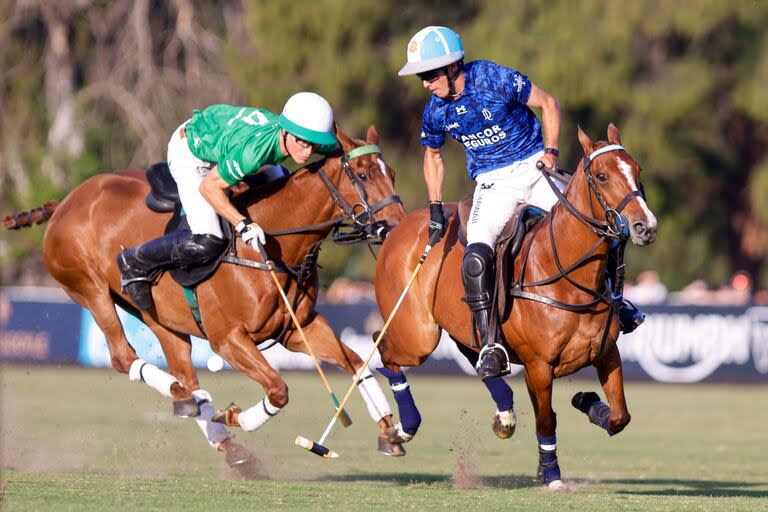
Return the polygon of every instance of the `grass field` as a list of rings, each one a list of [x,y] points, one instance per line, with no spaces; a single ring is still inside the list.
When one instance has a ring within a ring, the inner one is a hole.
[[[173,418],[170,403],[149,388],[111,370],[35,367],[0,367],[2,510],[143,510],[360,510],[639,510],[768,510],[768,390],[760,386],[627,384],[627,394],[633,420],[626,431],[611,439],[568,404],[574,391],[598,388],[597,382],[557,380],[554,404],[559,414],[558,451],[564,480],[574,492],[550,495],[534,482],[537,459],[533,413],[521,379],[510,379],[516,392],[518,428],[512,440],[498,440],[489,428],[494,406],[480,382],[468,377],[434,377],[412,372],[409,378],[423,417],[422,428],[404,458],[390,459],[376,452],[376,428],[356,395],[348,409],[355,423],[347,429],[338,426],[326,444],[342,454],[336,461],[322,459],[292,445],[297,434],[317,440],[333,414],[329,399],[314,373],[286,373],[292,403],[261,431],[237,436],[259,458],[265,480],[241,481],[231,479],[222,456],[208,447],[193,421]],[[233,372],[205,373],[200,378],[220,407],[233,400],[247,407],[262,397],[260,386]],[[338,395],[344,394],[350,380],[335,372],[330,379]]]

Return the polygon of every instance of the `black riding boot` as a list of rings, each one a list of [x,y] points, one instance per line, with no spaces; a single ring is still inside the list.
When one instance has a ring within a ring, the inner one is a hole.
[[[145,310],[150,309],[153,304],[151,290],[153,273],[158,270],[171,267],[180,267],[205,264],[218,257],[226,244],[225,240],[212,235],[202,234],[193,235],[189,232],[174,232],[153,240],[134,248],[125,249],[118,255],[117,260],[118,267],[122,275],[121,284],[123,291],[129,295],[140,309]]]
[[[473,243],[466,248],[462,265],[462,278],[466,294],[462,299],[467,303],[472,313],[480,335],[480,341],[485,344],[480,354],[477,371],[482,380],[508,374],[510,370],[506,351],[501,345],[496,343],[496,333],[489,332],[490,317],[492,302],[492,294],[494,274],[494,250],[486,244],[478,243]]]
[[[627,334],[632,332],[645,321],[645,314],[637,308],[634,304],[627,300],[622,298],[622,303],[618,313],[618,320],[621,333]],[[617,256],[618,244],[609,251],[606,270],[611,280],[615,279],[617,267]]]

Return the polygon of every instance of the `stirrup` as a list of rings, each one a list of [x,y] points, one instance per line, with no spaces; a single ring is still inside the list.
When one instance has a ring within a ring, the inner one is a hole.
[[[479,355],[476,365],[476,371],[482,380],[506,375],[512,372],[508,354],[505,348],[501,344],[495,343],[484,346]],[[490,359],[489,364],[485,364],[486,358]]]
[[[623,299],[618,312],[618,318],[620,330],[623,334],[628,334],[636,330],[646,319],[646,315],[630,301]]]

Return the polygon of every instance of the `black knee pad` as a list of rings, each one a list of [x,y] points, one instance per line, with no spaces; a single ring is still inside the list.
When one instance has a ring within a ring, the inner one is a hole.
[[[190,238],[178,244],[174,249],[173,257],[174,263],[180,266],[206,264],[218,258],[227,245],[226,240],[210,234],[195,234]]]
[[[462,275],[466,278],[479,278],[493,269],[494,250],[486,244],[480,243],[472,243],[465,250],[462,265]]]

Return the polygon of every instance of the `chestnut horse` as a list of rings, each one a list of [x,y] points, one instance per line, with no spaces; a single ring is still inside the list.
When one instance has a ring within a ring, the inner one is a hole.
[[[200,388],[191,359],[190,335],[207,338],[212,348],[234,367],[262,385],[267,397],[250,409],[250,421],[243,421],[246,413],[233,404],[217,417],[217,421],[254,431],[288,403],[288,387],[277,371],[270,366],[256,344],[283,335],[281,343],[292,352],[308,352],[257,252],[237,238],[235,244],[241,265],[222,263],[211,277],[196,286],[201,324],[196,323],[181,287],[165,272],[153,288],[155,308],[141,312],[120,289],[120,274],[114,261],[122,246],[134,246],[160,236],[171,215],[152,212],[144,204],[150,188],[144,170],[131,169],[94,176],[71,192],[53,211],[44,237],[44,257],[49,272],[75,301],[89,310],[106,337],[114,369],[151,386],[172,399],[176,416],[195,417],[211,445],[223,452],[238,448],[223,425],[210,421],[214,415],[209,394]],[[294,172],[291,176],[234,195],[233,204],[267,231],[266,253],[281,268],[302,266],[303,278],[286,272],[278,275],[287,296],[294,296],[295,313],[317,357],[352,374],[363,370],[361,359],[337,338],[325,319],[315,312],[318,287],[316,257],[319,244],[342,223],[358,231],[360,241],[398,223],[405,214],[399,198],[394,194],[394,174],[380,156],[378,131],[371,125],[365,141],[351,139],[337,128],[341,151]],[[127,340],[114,306],[118,304],[140,319],[158,336],[171,375],[140,360]],[[402,447],[386,442],[386,431],[391,425],[391,410],[375,379],[368,379],[368,384],[359,387],[373,419],[379,423],[379,449],[390,455],[404,455]],[[6,227],[15,227],[12,219],[6,219]],[[349,239],[350,233],[333,232]]]
[[[642,196],[639,165],[621,145],[619,131],[612,123],[608,128],[608,142],[592,142],[580,128],[578,137],[585,154],[562,198],[539,223],[537,228],[525,234],[520,252],[512,262],[516,284],[508,293],[516,299],[505,317],[499,318],[501,339],[513,363],[524,365],[525,379],[536,416],[536,430],[540,445],[539,480],[553,489],[563,488],[555,448],[556,417],[551,404],[553,378],[567,376],[586,366],[595,366],[610,405],[601,402],[595,392],[576,394],[573,403],[612,435],[621,431],[630,421],[624,394],[621,361],[616,342],[619,332],[616,317],[621,289],[606,280],[606,269],[611,241],[619,238],[622,252],[628,235],[637,246],[654,242],[658,223]],[[459,240],[459,215],[451,216],[445,237],[432,248],[411,290],[391,324],[378,349],[397,401],[401,422],[390,433],[390,441],[406,442],[415,434],[421,419],[400,366],[420,365],[436,348],[444,328],[468,358],[477,360],[471,331],[472,321],[468,306],[459,300],[464,293],[460,271],[464,249]],[[388,237],[381,250],[376,269],[376,296],[382,315],[387,318],[427,243],[428,211],[411,212]],[[492,386],[485,381],[497,405],[505,401],[494,418],[494,430],[501,439],[512,435],[515,423],[511,391],[501,378]],[[455,212],[456,204],[446,206]]]

